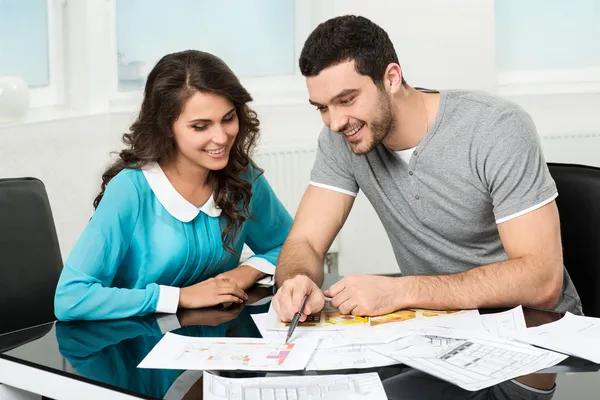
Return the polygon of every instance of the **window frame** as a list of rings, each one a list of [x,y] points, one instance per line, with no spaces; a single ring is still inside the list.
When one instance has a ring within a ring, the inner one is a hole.
[[[292,104],[305,103],[307,98],[304,78],[300,73],[297,61],[306,38],[317,23],[333,14],[333,7],[317,0],[294,0],[295,28],[295,37],[294,44],[295,48],[294,73],[286,75],[268,76],[249,78],[240,78],[241,82],[252,95],[255,105]],[[143,90],[119,92],[116,17],[116,0],[108,0],[109,5],[110,59],[110,110],[115,112],[126,111],[139,107],[143,94]]]
[[[48,71],[49,81],[47,86],[38,88],[29,88],[30,108],[35,108],[55,106],[60,105],[64,103],[65,86],[65,77],[64,68],[65,62],[64,39],[64,26],[65,22],[64,13],[64,9],[66,5],[66,0],[46,0],[47,20],[48,29],[47,33],[48,49]]]

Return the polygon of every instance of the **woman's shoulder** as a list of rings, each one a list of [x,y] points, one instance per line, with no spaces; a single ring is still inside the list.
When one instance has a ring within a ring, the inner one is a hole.
[[[136,189],[138,192],[142,192],[147,184],[143,177],[143,173],[141,169],[125,168],[116,174],[107,185],[117,186],[123,189],[127,187],[132,189]]]
[[[264,171],[258,166],[254,163],[253,162],[249,162],[246,166],[245,170],[243,171],[242,172],[242,177],[246,180],[253,184],[263,175]]]
[[[105,194],[112,198],[109,193],[111,192],[121,198],[125,197],[131,200],[137,198],[138,200],[147,195],[149,188],[148,184],[144,177],[141,169],[125,168],[117,173],[109,182],[106,187]]]

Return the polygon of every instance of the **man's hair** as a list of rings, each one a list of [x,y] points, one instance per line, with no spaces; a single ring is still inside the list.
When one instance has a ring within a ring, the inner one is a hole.
[[[391,63],[399,64],[398,57],[389,36],[382,28],[365,17],[350,15],[346,15],[330,19],[318,25],[316,29],[309,35],[303,47],[299,60],[299,65],[302,75],[306,77],[317,76],[323,69],[348,61],[355,61],[355,68],[359,74],[369,76],[375,84],[381,84],[387,66]],[[406,82],[402,76],[402,84],[406,86]]]

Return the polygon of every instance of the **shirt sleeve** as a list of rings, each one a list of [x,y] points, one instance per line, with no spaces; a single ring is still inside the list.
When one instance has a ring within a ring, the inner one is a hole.
[[[483,179],[491,196],[494,214],[497,223],[501,223],[534,210],[552,201],[557,195],[557,189],[554,181],[551,176],[544,158],[538,134],[534,123],[528,114],[520,109],[510,109],[502,112],[493,119],[489,129],[489,136],[485,135],[486,140],[482,140],[482,149],[478,164],[479,174]]]
[[[310,180],[310,184],[314,186],[321,187],[354,196],[358,194],[359,188],[352,172],[351,163],[352,154],[350,149],[344,138],[324,127],[319,136],[316,157],[311,173]]]
[[[139,196],[134,183],[126,173],[120,173],[111,180],[107,186],[103,198],[90,221],[68,257],[60,277],[55,294],[55,314],[58,320],[89,320],[114,319],[155,313],[160,293],[159,285],[152,283],[143,288],[135,289],[110,287],[127,252],[135,230],[140,206]]]
[[[292,217],[275,194],[264,175],[261,174],[253,180],[252,191],[252,197],[250,205],[251,218],[246,222],[245,242],[255,254],[243,263],[269,275],[274,275],[276,262],[283,244],[292,226]]]

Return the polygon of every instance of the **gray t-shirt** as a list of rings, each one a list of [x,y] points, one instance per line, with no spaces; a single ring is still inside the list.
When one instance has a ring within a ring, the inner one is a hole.
[[[408,164],[404,163],[397,154],[380,144],[371,152],[365,155],[354,155],[344,138],[325,127],[319,138],[316,160],[311,173],[311,184],[355,195],[362,190],[373,206],[387,231],[401,272],[408,275],[460,273],[475,267],[502,261],[507,259],[498,231],[497,224],[535,209],[552,201],[557,195],[557,189],[544,159],[535,125],[527,113],[515,104],[485,93],[453,90],[440,92],[439,108],[433,125],[415,149]],[[581,304],[576,290],[565,269],[562,297],[554,310],[581,314]]]

